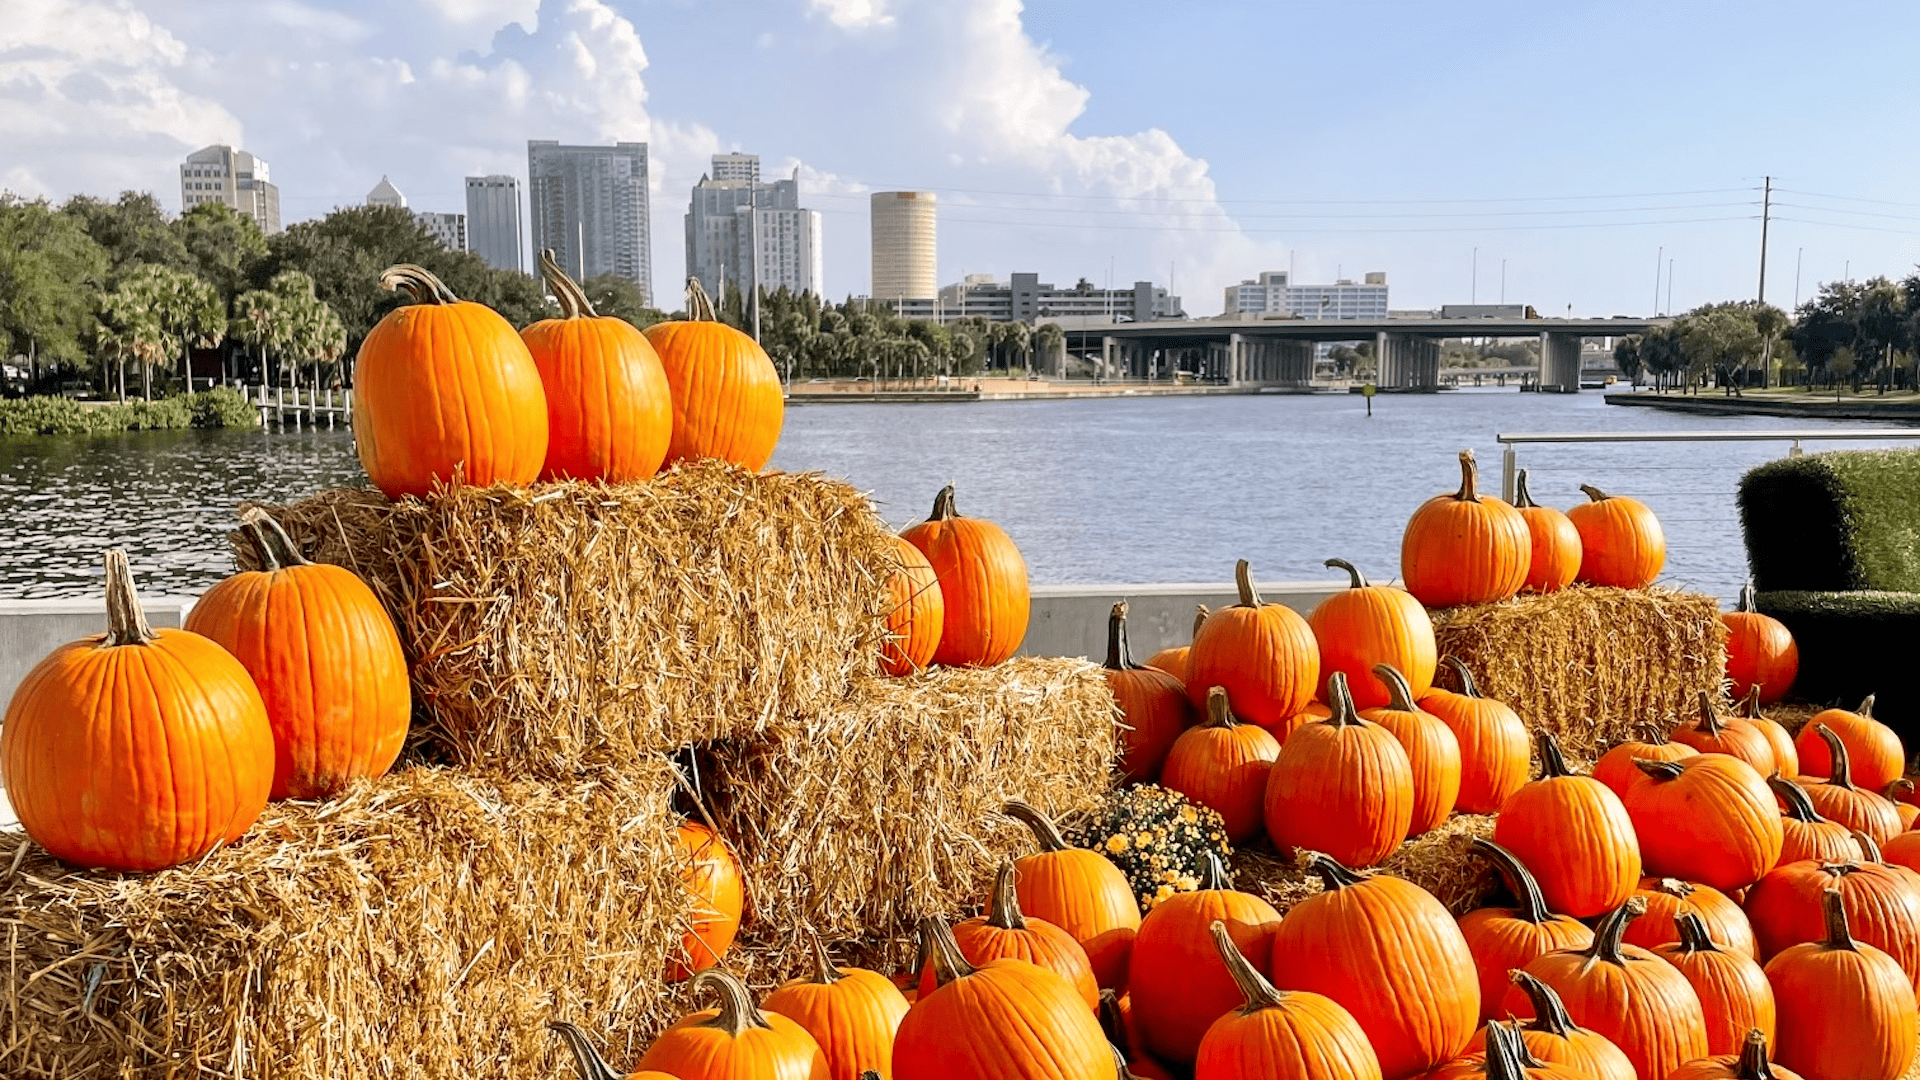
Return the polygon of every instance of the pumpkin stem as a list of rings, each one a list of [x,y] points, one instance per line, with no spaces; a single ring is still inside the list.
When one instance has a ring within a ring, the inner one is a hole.
[[[814,965],[814,982],[824,985],[831,985],[840,981],[843,977],[833,964],[818,933],[808,933]]]
[[[265,570],[274,571],[312,564],[301,553],[280,524],[260,507],[249,507],[240,513],[241,520],[255,542]]]
[[[1057,826],[1050,818],[1036,808],[1022,801],[1012,800],[1003,805],[1003,812],[1026,826],[1034,837],[1042,853],[1063,851],[1069,848]]]
[[[1516,493],[1513,505],[1517,508],[1530,508],[1539,505],[1531,498],[1528,488],[1528,472],[1524,469],[1519,469],[1516,478]]]
[[[1441,662],[1451,668],[1455,673],[1461,685],[1460,694],[1470,698],[1478,698],[1482,696],[1469,670],[1463,661],[1452,655],[1441,657]]]
[[[697,973],[689,985],[696,994],[706,987],[713,987],[719,998],[718,1014],[699,1026],[723,1031],[732,1038],[737,1038],[750,1029],[771,1029],[771,1024],[757,1007],[745,985],[735,976],[721,968],[713,967]]]
[[[1196,612],[1190,639],[1196,638],[1201,627],[1210,615],[1210,610],[1205,604],[1196,605]]]
[[[937,986],[944,986],[956,979],[973,975],[977,969],[966,960],[946,923],[934,917],[926,917],[921,922],[923,938],[934,966]]]
[[[415,264],[397,264],[384,270],[379,279],[380,288],[390,291],[403,291],[407,293],[412,303],[433,306],[454,304],[460,302],[446,285],[431,272]]]
[[[1785,815],[1796,821],[1808,824],[1826,823],[1827,819],[1820,815],[1801,786],[1785,779],[1777,771],[1766,778],[1766,783],[1785,805]]]
[[[1652,890],[1671,896],[1684,901],[1697,891],[1693,884],[1680,879],[1672,878],[1659,878],[1655,883]]]
[[[1486,1042],[1486,1065],[1484,1074],[1487,1080],[1526,1080],[1526,1072],[1517,1045],[1524,1045],[1514,1028],[1498,1022],[1492,1022],[1487,1025]]]
[[[1739,592],[1735,611],[1742,613],[1752,613],[1756,612],[1755,601],[1755,592],[1752,580],[1748,578],[1743,584]]]
[[[1126,625],[1126,619],[1129,609],[1125,600],[1112,605],[1109,621],[1108,650],[1105,665],[1106,670],[1124,671],[1138,669],[1131,657]]]
[[[690,275],[687,281],[685,296],[688,317],[689,321],[699,321],[710,322],[717,321],[713,304],[698,278]]]
[[[1589,497],[1590,501],[1595,502],[1603,501],[1611,497],[1596,487],[1590,485],[1582,484],[1579,489]]]
[[[1861,704],[1855,711],[1855,713],[1865,719],[1871,719],[1876,696],[1873,694],[1869,694],[1863,700]]]
[[[1822,905],[1826,935],[1825,946],[1834,950],[1857,951],[1856,942],[1851,936],[1849,922],[1845,909],[1842,895],[1839,889],[1830,886],[1822,890]]]
[[[1208,692],[1208,720],[1201,726],[1215,728],[1231,728],[1239,726],[1239,722],[1230,711],[1228,693],[1224,687],[1214,686]]]
[[[1632,896],[1620,906],[1605,915],[1597,926],[1593,943],[1583,954],[1592,959],[1617,965],[1625,965],[1625,959],[1622,949],[1625,930],[1632,921],[1645,913],[1647,909],[1647,902],[1642,896]]]
[[[1854,787],[1851,779],[1850,756],[1843,739],[1824,724],[1817,724],[1814,731],[1828,746],[1831,761],[1827,783],[1850,790]]]
[[[1915,785],[1912,780],[1902,777],[1892,780],[1882,791],[1882,795],[1889,801],[1897,803],[1905,802],[1915,789]]]
[[[562,1038],[573,1056],[580,1080],[621,1080],[620,1075],[613,1070],[599,1053],[587,1035],[575,1025],[562,1021],[550,1021],[547,1027]]]
[[[1245,1003],[1237,1011],[1241,1016],[1250,1015],[1263,1009],[1277,1007],[1283,1004],[1284,996],[1243,955],[1232,940],[1224,923],[1216,919],[1210,923],[1209,932],[1215,947],[1233,980],[1245,998]]]
[[[1669,761],[1658,761],[1642,758],[1635,758],[1632,763],[1654,782],[1665,782],[1678,778],[1685,771],[1679,762]]]
[[[1373,666],[1372,673],[1387,685],[1390,697],[1389,707],[1396,711],[1407,712],[1418,712],[1418,707],[1412,697],[1411,689],[1403,674],[1391,664],[1381,663]]]
[[[551,248],[541,250],[538,262],[541,273],[559,305],[563,319],[592,318],[597,317],[597,313],[581,286],[573,281],[560,267]]]
[[[949,521],[958,516],[955,508],[954,493],[954,485],[948,484],[942,488],[936,498],[928,521]]]
[[[1516,855],[1485,837],[1475,837],[1470,842],[1470,850],[1488,859],[1507,883],[1517,902],[1516,914],[1520,918],[1537,926],[1556,918],[1548,908],[1536,879]]]
[[[1748,692],[1741,704],[1742,715],[1749,720],[1758,720],[1763,719],[1760,700],[1760,685],[1756,682],[1750,687]]]
[[[1337,727],[1356,726],[1364,723],[1355,709],[1347,678],[1345,672],[1335,671],[1329,676],[1328,691],[1330,715],[1324,722]]]
[[[1852,836],[1861,850],[1866,861],[1870,863],[1886,864],[1879,846],[1874,838],[1862,831],[1852,829]]]
[[[1712,697],[1707,691],[1701,690],[1698,695],[1700,718],[1695,729],[1710,736],[1718,736],[1725,728],[1716,710]]]
[[[1721,951],[1711,939],[1710,933],[1704,921],[1697,912],[1682,909],[1677,911],[1674,917],[1682,950],[1690,954]]]
[[[1369,587],[1366,579],[1356,567],[1348,561],[1340,559],[1326,559],[1323,565],[1329,568],[1338,568],[1346,570],[1350,575],[1350,589],[1357,589]]]
[[[990,909],[988,925],[1001,930],[1025,930],[1027,925],[1018,903],[1016,887],[1016,871],[1014,861],[1006,858],[1001,864],[990,899]]]
[[[111,549],[104,554],[108,627],[102,647],[146,644],[156,638],[141,608],[126,553],[121,549]]]
[[[1237,561],[1235,574],[1239,597],[1239,606],[1257,609],[1264,604],[1253,583],[1249,561],[1242,559]]]
[[[1477,471],[1473,451],[1469,448],[1461,450],[1458,455],[1462,476],[1461,486],[1455,497],[1456,501],[1471,502],[1478,502],[1477,485]]]
[[[1301,854],[1308,870],[1321,876],[1324,891],[1331,892],[1363,883],[1368,877],[1345,866],[1332,857],[1319,852],[1303,851]]]
[[[1579,1030],[1572,1021],[1561,998],[1552,988],[1522,969],[1511,969],[1509,973],[1510,982],[1521,989],[1531,1001],[1535,1018],[1530,1028],[1566,1039]]]
[[[1542,730],[1537,737],[1537,745],[1541,761],[1542,779],[1566,777],[1574,775],[1567,764],[1556,739],[1550,731]]]
[[[1203,862],[1198,878],[1199,889],[1205,891],[1229,891],[1233,889],[1233,883],[1225,865],[1217,852],[1209,850],[1203,853]]]
[[[1735,1072],[1735,1080],[1775,1080],[1767,1050],[1767,1038],[1764,1031],[1756,1028],[1749,1031],[1745,1038]]]

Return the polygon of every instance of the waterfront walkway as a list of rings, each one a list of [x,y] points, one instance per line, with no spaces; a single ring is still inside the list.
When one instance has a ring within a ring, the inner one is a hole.
[[[1883,395],[1869,390],[1857,394],[1844,390],[1838,393],[1800,388],[1783,388],[1760,390],[1748,389],[1737,397],[1726,396],[1719,388],[1696,393],[1638,391],[1606,394],[1605,401],[1611,405],[1650,407],[1670,411],[1712,415],[1751,415],[1834,420],[1875,420],[1920,423],[1920,394],[1910,391],[1890,392]]]

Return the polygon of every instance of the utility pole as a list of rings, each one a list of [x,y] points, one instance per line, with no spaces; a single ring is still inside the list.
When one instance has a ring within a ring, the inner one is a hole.
[[[1477,304],[1477,246],[1473,247],[1470,293],[1470,304]]]
[[[1797,310],[1801,284],[1801,267],[1804,247],[1799,247],[1796,253],[1796,272],[1794,298],[1794,309]]]
[[[1669,258],[1667,261],[1667,301],[1666,310],[1671,313],[1672,307],[1673,259]]]
[[[1501,276],[1500,303],[1504,305],[1507,260],[1504,257],[1501,262]]]
[[[1762,243],[1760,252],[1758,300],[1764,304],[1766,272],[1767,242],[1770,211],[1771,178],[1768,176],[1764,178]]]
[[[1657,247],[1656,266],[1656,277],[1653,304],[1653,310],[1656,317],[1661,311],[1660,296],[1662,267],[1665,260],[1664,255],[1664,246]]]

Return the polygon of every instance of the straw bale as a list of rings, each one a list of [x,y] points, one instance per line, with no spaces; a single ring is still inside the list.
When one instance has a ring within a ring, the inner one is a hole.
[[[717,461],[686,465],[642,484],[567,483],[442,489],[429,498],[390,501],[373,489],[332,489],[287,506],[266,507],[315,560],[345,565],[367,579],[393,616],[412,665],[418,737],[427,752],[469,768],[559,781],[589,768],[719,738],[757,733],[784,716],[818,713],[845,696],[855,677],[872,671],[884,628],[885,580],[895,558],[885,528],[862,493],[816,474],[755,474]],[[254,564],[252,546],[234,537],[243,567]]]
[[[445,769],[413,768],[358,785],[329,803],[275,803],[243,840],[194,864],[144,876],[69,871],[17,833],[0,834],[0,929],[10,954],[0,1012],[0,1075],[11,1079],[195,1077],[211,1080],[376,1080],[554,1076],[555,1048],[543,1025],[555,1015],[580,1020],[612,1040],[614,1060],[635,1060],[649,1038],[683,1006],[661,986],[664,961],[684,926],[687,906],[664,761],[628,765],[633,782],[491,782]]]
[[[1433,612],[1438,650],[1463,659],[1484,694],[1509,704],[1531,728],[1551,730],[1570,753],[1588,758],[1637,735],[1650,722],[1664,727],[1696,714],[1699,692],[1719,694],[1724,673],[1724,630],[1715,598],[1660,588],[1633,590],[1577,586],[1546,595],[1525,595],[1496,604],[1457,607]],[[1452,672],[1444,668],[1437,682],[1457,690]]]
[[[1500,888],[1499,879],[1484,859],[1469,855],[1469,844],[1474,837],[1491,837],[1495,817],[1488,815],[1455,814],[1427,833],[1406,842],[1380,865],[1377,871],[1406,879],[1433,894],[1456,916],[1484,905]],[[1262,897],[1284,914],[1290,907],[1322,891],[1320,879],[1290,858],[1265,850],[1241,849],[1234,857],[1233,875],[1236,888]]]
[[[886,966],[904,962],[912,925],[927,914],[952,918],[979,908],[1001,858],[1032,851],[1030,835],[999,812],[1006,800],[1018,798],[1059,816],[1096,806],[1114,780],[1116,706],[1098,667],[1083,660],[1017,657],[992,668],[936,669],[905,678],[862,680],[842,706],[758,738],[722,741],[701,757],[700,782],[721,832],[740,854],[753,921],[744,938],[773,972],[796,972],[804,958],[802,928],[847,945],[839,953],[851,961]]]

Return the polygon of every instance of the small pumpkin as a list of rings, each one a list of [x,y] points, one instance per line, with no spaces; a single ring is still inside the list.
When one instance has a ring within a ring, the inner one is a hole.
[[[1672,741],[1690,746],[1702,754],[1719,753],[1737,758],[1752,766],[1762,777],[1771,774],[1781,768],[1771,741],[1755,724],[1741,717],[1722,715],[1716,707],[1711,695],[1703,690],[1698,693],[1699,717],[1692,723],[1681,722],[1674,727],[1671,735]]]
[[[1462,768],[1460,743],[1450,727],[1437,717],[1420,709],[1413,699],[1413,693],[1401,673],[1388,664],[1375,665],[1374,674],[1389,687],[1390,699],[1387,706],[1363,710],[1360,716],[1389,730],[1406,750],[1413,778],[1414,801],[1408,834],[1419,837],[1437,827],[1453,812],[1460,785]]]
[[[1517,900],[1514,908],[1481,908],[1463,914],[1457,921],[1478,969],[1482,1023],[1497,1018],[1511,973],[1548,952],[1584,948],[1592,943],[1592,931],[1580,922],[1549,911],[1533,876],[1515,856],[1482,836],[1470,840],[1470,850],[1491,861]]]
[[[1398,849],[1407,836],[1414,805],[1413,770],[1406,750],[1388,729],[1359,717],[1353,710],[1344,673],[1336,672],[1330,685],[1333,713],[1327,720],[1302,726],[1284,745],[1269,771],[1264,798],[1264,817],[1267,834],[1277,847],[1318,850],[1348,866],[1373,866]]]
[[[1813,1080],[1895,1080],[1906,1073],[1913,1062],[1920,1020],[1910,979],[1892,956],[1851,936],[1848,913],[1838,889],[1829,888],[1822,893],[1823,940],[1794,945],[1771,959],[1764,968],[1775,993],[1778,1015],[1775,1056],[1782,1064]]]
[[[1679,970],[1686,978],[1700,1000],[1706,1024],[1708,1053],[1733,1055],[1743,1046],[1747,1033],[1758,1028],[1770,1041],[1775,1030],[1776,1008],[1771,988],[1760,965],[1750,956],[1737,951],[1719,948],[1711,939],[1705,923],[1694,913],[1683,912],[1676,918],[1679,940],[1651,950]]]
[[[1594,765],[1592,775],[1623,800],[1633,783],[1643,778],[1637,764],[1636,760],[1679,761],[1696,756],[1699,752],[1694,747],[1668,739],[1667,728],[1650,724],[1646,728],[1642,739],[1621,743],[1603,753]]]
[[[1665,535],[1655,515],[1644,503],[1630,497],[1612,496],[1589,484],[1579,488],[1591,501],[1575,506],[1566,513],[1579,533],[1582,545],[1581,567],[1576,580],[1590,585],[1637,589],[1652,585],[1665,565]]]
[[[1457,693],[1436,687],[1417,701],[1420,709],[1440,718],[1453,732],[1460,747],[1461,777],[1455,808],[1463,813],[1490,814],[1498,811],[1502,803],[1529,780],[1531,742],[1525,724],[1509,706],[1481,695],[1466,665],[1456,657],[1442,657],[1442,663],[1453,670],[1461,688]]]
[[[720,968],[709,968],[694,975],[691,987],[695,993],[710,989],[719,997],[719,1007],[684,1016],[660,1035],[639,1061],[639,1069],[660,1071],[683,1080],[733,1080],[742,1076],[770,1080],[828,1080],[828,1061],[815,1039],[798,1022],[780,1014],[764,1012],[756,1006],[746,986],[738,978]]]
[[[1235,564],[1239,603],[1210,614],[1195,635],[1188,658],[1187,690],[1196,709],[1206,710],[1208,693],[1213,686],[1225,687],[1233,714],[1264,729],[1279,726],[1305,708],[1319,683],[1320,661],[1318,644],[1307,621],[1286,606],[1264,603],[1253,583],[1250,565],[1245,559]]]
[[[1856,710],[1828,709],[1810,718],[1802,728],[1796,740],[1801,773],[1815,776],[1835,776],[1834,758],[1827,743],[1817,732],[1822,726],[1830,730],[1845,744],[1851,767],[1850,782],[1870,791],[1878,791],[1904,774],[1906,755],[1898,735],[1871,715],[1875,696],[1869,695]]]
[[[1634,895],[1647,903],[1645,915],[1629,922],[1624,933],[1625,942],[1651,950],[1680,940],[1677,919],[1682,913],[1698,917],[1706,927],[1711,940],[1720,947],[1759,960],[1760,953],[1753,929],[1744,911],[1732,898],[1710,886],[1669,878],[1648,877],[1641,881]]]
[[[1790,780],[1799,777],[1799,756],[1793,737],[1782,724],[1761,714],[1759,689],[1751,687],[1742,702],[1741,715],[1760,731],[1773,748],[1777,771],[1783,777]]]
[[[1131,656],[1126,632],[1127,603],[1115,603],[1110,614],[1107,654],[1103,674],[1119,708],[1121,722],[1122,772],[1129,781],[1151,781],[1156,777],[1175,740],[1194,720],[1185,688],[1178,679],[1160,670],[1135,664]]]
[[[1478,494],[1475,461],[1471,450],[1462,450],[1459,456],[1463,483],[1457,493],[1432,498],[1416,510],[1405,531],[1402,548],[1402,575],[1407,591],[1429,608],[1494,602],[1514,596],[1528,579],[1532,539],[1522,513],[1500,499]]]
[[[1718,1055],[1688,1063],[1671,1073],[1668,1080],[1802,1080],[1797,1074],[1773,1064],[1768,1057],[1769,1034],[1756,1029],[1747,1033],[1738,1056]]]
[[[1641,854],[1647,873],[1660,876],[1681,876],[1724,890],[1741,889],[1755,882],[1779,861],[1784,839],[1782,820],[1773,795],[1758,772],[1745,762],[1720,753],[1707,753],[1677,762],[1637,762],[1647,779],[1631,787],[1624,803],[1640,840]]]
[[[1537,504],[1530,498],[1527,470],[1522,469],[1517,472],[1515,505],[1527,526],[1531,542],[1529,569],[1521,590],[1539,593],[1555,592],[1572,583],[1577,575],[1582,557],[1581,536],[1569,518],[1558,509]]]
[[[930,562],[921,550],[903,537],[895,536],[893,542],[894,552],[899,561],[888,577],[889,607],[885,626],[887,637],[881,648],[881,668],[889,676],[902,676],[923,669],[931,663],[941,640],[945,618],[945,604],[938,578]]]
[[[1168,673],[1185,685],[1188,673],[1188,663],[1192,638],[1197,637],[1200,628],[1211,612],[1206,605],[1196,605],[1196,613],[1188,645],[1172,646],[1157,651],[1146,661],[1145,665]]]
[[[1732,696],[1740,699],[1757,690],[1761,705],[1781,700],[1791,688],[1798,671],[1798,649],[1791,633],[1778,619],[1757,612],[1753,585],[1749,579],[1740,590],[1735,611],[1721,614],[1721,620],[1728,630],[1726,645],[1726,672],[1733,685]]]
[[[1017,901],[1021,909],[1066,931],[1084,949],[1099,987],[1123,989],[1133,942],[1141,921],[1140,907],[1125,874],[1101,852],[1068,846],[1052,819],[1022,801],[1006,803],[1004,812],[1027,827],[1041,850],[1015,861]]]
[[[1392,698],[1388,685],[1373,672],[1380,663],[1394,667],[1410,687],[1414,699],[1430,690],[1437,665],[1433,625],[1423,605],[1404,589],[1371,585],[1352,563],[1330,558],[1324,565],[1345,570],[1350,576],[1350,588],[1333,594],[1314,608],[1307,619],[1318,645],[1320,660],[1318,695],[1324,701],[1330,676],[1337,670],[1346,674],[1356,707],[1363,710],[1388,704]]]
[[[1245,999],[1244,1004],[1215,1020],[1202,1038],[1195,1061],[1194,1080],[1244,1080],[1282,1076],[1299,1080],[1382,1080],[1381,1065],[1365,1033],[1348,1010],[1327,996],[1310,992],[1277,990],[1237,949],[1224,923],[1215,920],[1209,927],[1214,946]]]
[[[1820,816],[1802,787],[1775,775],[1766,782],[1784,807],[1782,852],[1778,862],[1783,865],[1807,860],[1822,861],[1844,861],[1855,857],[1858,851],[1853,832],[1846,826]]]
[[[925,554],[939,582],[943,603],[942,633],[931,662],[945,666],[994,666],[1011,657],[1023,641],[1030,614],[1030,592],[1027,567],[1016,545],[999,526],[988,520],[958,516],[952,484],[939,491],[928,519],[907,529],[902,536]]]
[[[1821,764],[1830,770],[1825,778],[1804,774],[1797,780],[1820,815],[1850,828],[1864,832],[1883,845],[1905,829],[1898,811],[1890,800],[1856,780],[1851,749],[1838,733],[1817,721],[1817,717],[1807,724],[1828,753]]]
[[[717,964],[725,955],[737,934],[744,910],[744,885],[738,861],[723,840],[705,824],[688,820],[677,828],[676,837],[686,861],[682,869],[682,881],[691,897],[691,924],[665,974],[668,982],[677,982]]]
[[[1551,988],[1523,970],[1509,971],[1494,999],[1497,1003],[1509,982],[1526,994],[1531,1004],[1533,1018],[1517,1030],[1528,1054],[1542,1063],[1562,1066],[1588,1080],[1636,1080],[1634,1065],[1619,1048],[1603,1036],[1574,1024],[1559,997]],[[1488,1033],[1499,1024],[1491,1022],[1469,1042],[1468,1053],[1485,1050]],[[1490,1011],[1483,1000],[1483,1013]]]
[[[988,913],[957,923],[949,932],[964,958],[976,967],[999,959],[1016,959],[1054,971],[1076,989],[1090,1011],[1098,1006],[1099,992],[1086,952],[1066,931],[1042,919],[1026,917],[1019,906],[1015,884],[1015,865],[1011,859],[1002,862],[990,895]],[[925,966],[919,988],[922,999],[933,992],[938,984],[934,963]]]
[[[573,1024],[562,1021],[550,1021],[547,1028],[559,1035],[572,1054],[579,1080],[678,1080],[670,1074],[655,1070],[643,1070],[628,1074],[623,1078],[609,1066],[585,1032]]]
[[[1260,834],[1269,770],[1282,751],[1277,741],[1262,728],[1238,721],[1229,710],[1227,690],[1217,686],[1209,690],[1206,722],[1181,733],[1168,753],[1161,772],[1160,784],[1220,813],[1228,839],[1237,844]]]
[[[1280,914],[1262,898],[1235,890],[1217,856],[1208,852],[1200,890],[1175,894],[1157,903],[1142,919],[1130,966],[1129,989],[1135,1026],[1146,1049],[1163,1060],[1179,1063],[1194,1061],[1203,1037],[1215,1020],[1241,1005],[1245,999],[1214,944],[1211,928],[1216,921],[1223,924],[1237,951],[1258,969],[1268,970],[1273,938],[1282,920]]]
[[[861,968],[838,969],[833,965],[817,935],[811,937],[814,968],[811,978],[802,977],[787,982],[765,997],[762,1008],[793,1020],[813,1036],[826,1060],[828,1080],[856,1080],[864,1070],[871,1070],[884,1080],[890,1076],[894,1036],[910,1005],[897,987],[882,974]]]
[[[1571,773],[1550,731],[1538,733],[1541,777],[1518,790],[1503,806],[1495,821],[1493,840],[1511,852],[1533,872],[1550,909],[1578,918],[1587,918],[1616,908],[1633,894],[1641,875],[1641,850],[1632,821],[1619,797],[1598,779]]]
[[[770,460],[782,429],[784,417],[784,394],[777,369],[758,343],[740,331],[717,321],[710,301],[696,277],[689,277],[686,292],[688,319],[654,323],[644,333],[658,355],[673,398],[673,428],[666,458],[668,463],[706,458],[722,459],[757,472]]]

